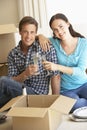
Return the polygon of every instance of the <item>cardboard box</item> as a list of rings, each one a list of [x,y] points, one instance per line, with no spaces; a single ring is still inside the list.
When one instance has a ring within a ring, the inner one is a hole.
[[[13,24],[4,24],[0,25],[0,35],[3,34],[7,34],[17,32],[16,26]]]
[[[3,76],[7,75],[8,71],[8,65],[6,64],[0,64],[0,76]]]
[[[0,25],[0,63],[4,63],[7,62],[7,57],[10,50],[16,46],[15,39],[15,34],[17,31],[16,26],[13,24],[3,24],[5,25]]]
[[[30,95],[28,96],[20,96],[16,98],[13,99],[9,102],[1,109],[2,111],[6,109],[13,104],[12,107],[7,114],[7,115],[12,117],[13,121],[13,130],[57,130],[58,126],[59,125],[61,121],[62,113],[67,114],[71,109],[75,102],[75,100],[61,95],[60,96],[56,95]]]

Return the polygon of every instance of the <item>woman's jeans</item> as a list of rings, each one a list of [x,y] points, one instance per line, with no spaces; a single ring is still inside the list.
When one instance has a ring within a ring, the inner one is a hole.
[[[87,106],[87,83],[84,84],[78,88],[76,89],[65,91],[61,93],[62,95],[67,96],[73,98],[77,100],[75,104],[71,110],[70,113],[71,113],[76,109],[82,107]],[[66,105],[67,107],[67,104]]]
[[[8,102],[8,101],[17,96],[22,95],[22,85],[24,84],[15,81],[10,78],[6,76],[2,76],[0,79],[0,108]],[[29,94],[36,94],[34,92],[31,88],[26,86],[27,92]]]

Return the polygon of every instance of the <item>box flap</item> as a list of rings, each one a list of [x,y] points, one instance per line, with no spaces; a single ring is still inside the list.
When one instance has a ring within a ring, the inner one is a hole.
[[[7,103],[0,109],[0,112],[2,112],[9,109],[15,105],[15,102],[16,104],[19,100],[20,99],[24,97],[22,96],[18,96],[12,99]]]
[[[43,118],[45,115],[48,109],[44,108],[35,108],[29,107],[31,108],[25,107],[14,107],[16,108],[13,107],[7,114],[8,116],[17,117],[36,117]]]
[[[60,112],[64,114],[68,114],[73,106],[75,104],[76,100],[65,96],[60,95],[51,106],[50,108],[52,109],[56,109],[55,110]]]
[[[5,34],[17,32],[16,26],[13,24],[2,24],[4,25],[0,25],[0,34]]]

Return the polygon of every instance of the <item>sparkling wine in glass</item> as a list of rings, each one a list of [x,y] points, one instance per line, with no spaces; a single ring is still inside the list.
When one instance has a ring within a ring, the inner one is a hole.
[[[42,61],[46,61],[47,59],[46,60],[46,55],[42,55]],[[50,76],[50,73],[47,69],[47,75],[45,76]]]
[[[37,52],[33,54],[33,61],[35,65],[38,65],[39,59],[39,53]],[[39,65],[38,67],[38,71],[34,74],[38,75],[40,73],[39,70]]]

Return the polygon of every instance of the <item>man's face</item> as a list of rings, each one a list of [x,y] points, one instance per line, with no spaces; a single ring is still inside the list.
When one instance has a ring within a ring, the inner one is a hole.
[[[35,40],[36,32],[36,26],[33,24],[26,24],[22,26],[22,30],[18,33],[20,33],[23,46],[24,46],[28,47],[32,45]]]

